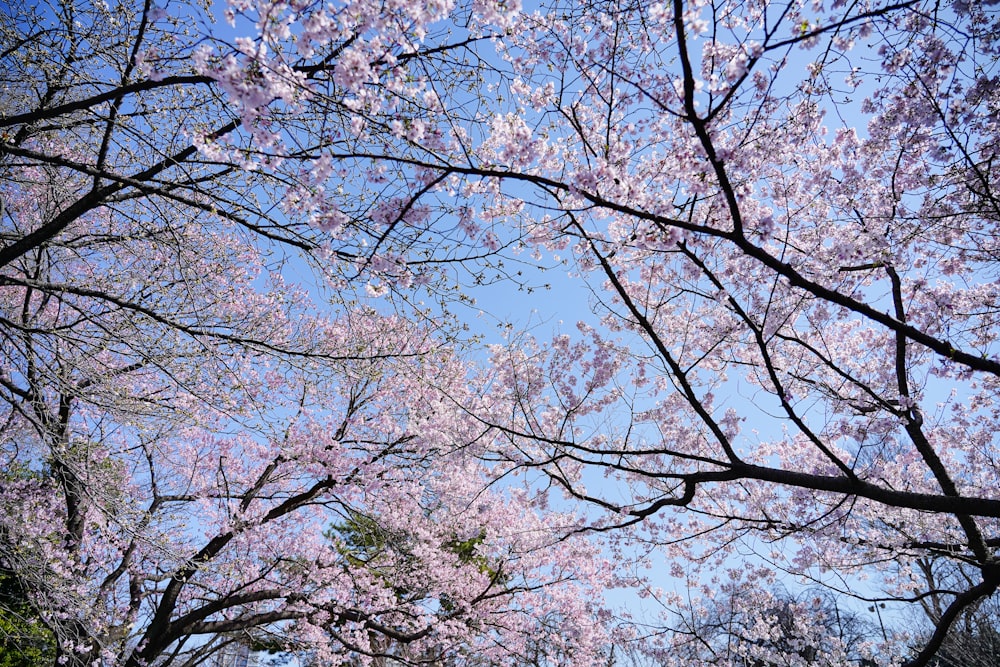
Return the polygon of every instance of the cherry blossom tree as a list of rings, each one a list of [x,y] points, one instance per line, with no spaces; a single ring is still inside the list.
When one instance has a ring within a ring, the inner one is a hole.
[[[740,580],[733,580],[720,586],[717,596],[695,609],[685,610],[687,616],[678,620],[678,635],[685,639],[674,643],[674,648],[687,663],[707,665],[741,663],[758,667],[798,664],[805,665],[851,664],[870,667],[876,663],[860,656],[858,649],[864,647],[878,631],[860,620],[858,615],[840,607],[836,598],[826,590],[806,590],[796,596],[780,588],[757,596],[744,596]]]
[[[453,404],[466,388],[467,369],[432,329],[356,306],[334,318],[310,313],[309,296],[262,270],[267,261],[247,244],[216,229],[130,221],[100,210],[72,224],[72,243],[48,245],[9,265],[3,279],[4,486],[0,495],[3,566],[26,592],[38,617],[57,638],[59,664],[185,664],[198,661],[230,642],[242,639],[313,652],[328,664],[350,654],[367,663],[388,655],[434,662],[471,655],[490,664],[503,664],[534,648],[538,633],[552,634],[541,651],[586,662],[598,656],[606,640],[589,619],[595,607],[588,591],[600,584],[595,551],[579,540],[558,540],[577,524],[572,516],[536,512],[539,500],[527,490],[489,491],[490,472],[472,456],[492,436]],[[359,515],[389,536],[377,555],[358,562],[330,526]],[[63,187],[40,175],[31,191],[7,190],[7,216],[29,227],[31,216],[51,209],[45,194]]]
[[[472,299],[476,281],[511,275],[510,262],[560,258],[593,301],[598,319],[544,341],[514,332],[479,373],[454,371],[434,383],[434,420],[451,414],[464,439],[431,424],[415,460],[436,462],[441,443],[460,444],[481,476],[534,487],[547,479],[589,512],[588,530],[616,541],[610,548],[660,561],[676,585],[638,578],[635,587],[666,610],[644,647],[657,662],[682,665],[685,610],[709,608],[728,580],[742,583],[740,622],[753,629],[770,623],[775,579],[786,575],[857,598],[865,606],[911,607],[932,597],[940,608],[933,631],[909,660],[906,639],[887,633],[826,660],[928,665],[957,621],[1000,587],[996,446],[998,374],[996,270],[1000,16],[990,0],[570,2],[330,3],[234,1],[220,9],[227,29],[182,4],[111,13],[129,30],[55,11],[5,23],[11,95],[1,121],[9,208],[31,183],[75,182],[42,219],[11,215],[0,258],[12,280],[11,302],[37,307],[18,290],[40,290],[32,271],[65,270],[44,259],[52,246],[76,257],[79,235],[70,225],[90,214],[143,227],[158,218],[168,238],[213,238],[203,218],[241,240],[299,248],[340,288],[364,284],[371,296],[427,290],[445,298]],[[271,359],[303,359],[283,337],[253,333],[272,325],[226,318],[237,339]],[[968,575],[947,590],[934,589],[919,566],[928,557],[954,562]],[[32,405],[28,362],[8,380],[15,404]],[[757,642],[754,660],[797,664],[779,642]],[[291,392],[272,408],[290,433],[300,412]],[[480,535],[469,530],[439,533],[428,544],[455,546]],[[119,260],[83,257],[83,266],[110,279]],[[432,377],[437,366],[393,364],[400,377]],[[312,340],[328,356],[345,356],[326,331]],[[268,264],[255,256],[209,265],[245,268]],[[200,347],[220,329],[184,331]],[[58,16],[68,41],[39,26]],[[472,559],[462,564],[481,575],[498,569]],[[193,351],[188,373],[212,372]],[[17,349],[36,327],[21,323]],[[81,423],[96,429],[105,422],[89,414]],[[391,438],[357,437],[389,448]],[[55,469],[52,480],[76,479]]]
[[[952,665],[984,666],[997,664],[1000,659],[1000,636],[996,630],[1000,614],[996,596],[979,600],[965,608],[954,624],[954,628],[931,663],[937,667]],[[921,613],[915,619],[914,625],[919,628],[928,620],[932,632],[947,607],[950,595],[944,591],[962,590],[975,583],[977,574],[976,570],[959,561],[934,558],[926,558],[917,563],[926,580],[927,589],[935,593],[921,600]]]
[[[337,122],[328,109],[300,118],[289,137],[311,138],[316,144],[269,150],[268,118],[240,118],[225,96],[235,90],[198,64],[214,28],[197,5],[141,6],[65,2],[2,9],[3,101],[0,116],[0,570],[16,596],[4,596],[1,619],[21,618],[54,648],[57,665],[195,665],[237,643],[311,654],[319,664],[596,664],[609,641],[597,616],[604,576],[596,547],[573,534],[581,519],[546,508],[546,492],[500,478],[478,456],[498,434],[460,408],[472,397],[471,372],[450,326],[403,302],[375,307],[356,294],[349,279],[367,267],[415,283],[421,267],[396,272],[377,247],[366,253],[361,224],[350,242],[332,243],[329,226],[339,213],[322,202],[318,183],[329,175],[309,152],[333,140]],[[346,67],[335,53],[323,66],[289,70],[290,98],[269,97],[293,108],[303,83]],[[379,536],[378,547],[361,556],[350,536],[335,528],[353,520]],[[260,71],[261,95],[280,81]],[[299,205],[294,194],[311,188],[315,203]],[[320,280],[298,285],[292,278],[304,273]]]
[[[37,252],[12,264],[4,276],[4,485],[0,497],[3,564],[28,594],[37,615],[57,637],[59,664],[188,664],[241,639],[311,652],[327,664],[351,654],[366,664],[386,656],[433,662],[471,655],[491,665],[515,661],[545,632],[544,651],[586,662],[597,657],[606,641],[590,620],[595,602],[586,591],[600,583],[595,550],[579,540],[558,540],[577,524],[573,516],[537,513],[538,499],[527,490],[489,491],[490,472],[472,456],[491,434],[456,408],[452,398],[466,391],[466,367],[427,328],[356,306],[335,319],[308,314],[307,295],[255,269],[266,261],[232,238],[194,228],[187,240],[177,228],[131,227],[116,216],[93,215],[71,226],[83,241]],[[330,526],[359,515],[387,536],[378,553],[359,561]],[[46,202],[37,190],[33,198],[8,197],[10,217],[29,216]]]
[[[441,34],[421,29],[409,41],[398,32],[425,19],[395,7],[332,9],[315,5],[233,4],[232,17],[258,26],[238,52],[205,51],[197,70],[221,82],[246,120],[275,120],[292,100],[262,104],[235,84],[334,52],[342,57],[327,86],[300,81],[301,100],[350,110],[350,144],[324,146],[316,163],[343,165],[369,179],[330,196],[340,214],[326,226],[335,238],[354,238],[352,220],[376,227],[386,239],[404,229],[428,239],[456,219],[468,245],[489,253],[508,243],[529,253],[560,253],[594,298],[602,326],[538,343],[519,338],[494,350],[491,393],[465,407],[485,425],[504,430],[508,443],[493,453],[498,467],[542,473],[602,515],[592,527],[648,546],[671,564],[677,580],[692,588],[704,585],[713,570],[768,567],[876,602],[916,603],[930,593],[916,563],[927,555],[956,560],[977,573],[948,597],[929,639],[908,664],[926,665],[964,609],[994,594],[1000,582],[996,456],[996,292],[998,16],[991,2],[676,2],[550,2],[523,12],[518,5],[439,7],[447,31],[472,30],[462,58],[416,69],[408,55],[444,47]],[[864,657],[890,662],[901,649],[888,638]],[[660,598],[668,608],[686,603],[669,591]],[[417,251],[378,266],[421,260]],[[668,639],[660,659],[673,660]]]
[[[509,207],[515,197],[549,209],[536,228],[546,247],[574,254],[574,269],[595,288],[607,329],[578,344],[560,337],[534,354],[499,349],[503,393],[519,399],[506,456],[512,465],[543,469],[573,496],[608,511],[600,529],[620,528],[664,554],[684,588],[711,582],[701,597],[709,599],[722,582],[708,576],[713,570],[767,567],[879,602],[916,603],[931,593],[946,600],[933,632],[908,664],[926,665],[963,611],[997,591],[996,379],[997,375],[995,228],[997,220],[997,13],[978,3],[753,4],[675,3],[643,8],[619,5],[582,16],[555,11],[529,17],[504,46],[513,63],[511,91],[530,112],[500,117],[482,153],[482,175],[510,170],[536,187],[531,199],[493,179],[478,186]],[[947,593],[928,589],[917,564],[927,554],[953,560],[976,573]],[[901,650],[890,642],[865,656],[888,661]],[[595,468],[618,482],[615,486],[585,483]],[[660,598],[668,609],[688,603],[669,591]]]

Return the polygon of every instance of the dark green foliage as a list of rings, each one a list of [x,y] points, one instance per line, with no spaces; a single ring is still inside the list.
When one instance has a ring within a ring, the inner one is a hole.
[[[398,565],[411,557],[407,550],[407,545],[410,540],[409,536],[391,533],[383,528],[376,519],[358,512],[352,512],[344,522],[331,526],[325,536],[340,543],[336,549],[353,565],[366,565],[378,568],[380,556],[389,556],[392,551]],[[477,551],[478,547],[484,543],[486,538],[485,532],[480,531],[473,536],[466,538],[455,536],[443,542],[442,548],[458,557],[458,562],[464,565],[474,564],[480,572],[488,574],[496,581],[502,580],[501,573],[494,568],[486,557]]]
[[[10,570],[0,566],[0,667],[22,667],[49,666],[53,664],[56,653],[55,637],[42,621],[30,603],[21,584]]]

